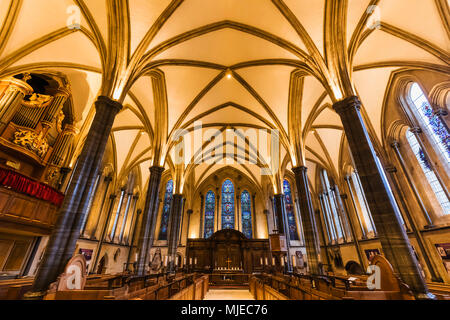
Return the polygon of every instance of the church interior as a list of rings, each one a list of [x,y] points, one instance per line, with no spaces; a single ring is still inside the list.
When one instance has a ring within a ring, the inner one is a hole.
[[[450,6],[445,0],[4,0],[0,2],[0,300],[230,300],[235,299],[274,300],[450,300],[450,117]]]

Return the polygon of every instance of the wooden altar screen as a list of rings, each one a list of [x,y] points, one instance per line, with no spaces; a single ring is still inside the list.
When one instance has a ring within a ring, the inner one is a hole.
[[[190,270],[197,272],[209,273],[218,272],[241,272],[246,274],[250,274],[254,272],[263,272],[266,261],[270,259],[270,245],[268,239],[248,239],[241,232],[231,229],[226,229],[217,232],[207,239],[188,239],[186,252],[187,260]]]

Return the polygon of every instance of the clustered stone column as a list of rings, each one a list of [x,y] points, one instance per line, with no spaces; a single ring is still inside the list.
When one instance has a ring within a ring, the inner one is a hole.
[[[95,274],[95,269],[99,258],[101,253],[102,247],[105,240],[107,230],[110,223],[110,221],[112,214],[115,202],[115,199],[118,197],[114,194],[111,194],[109,198],[109,207],[108,209],[106,218],[103,224],[98,244],[94,254],[95,258],[92,260],[94,261],[92,269]]]
[[[315,219],[307,174],[307,167],[302,166],[291,169],[294,173],[299,199],[299,203],[303,228],[308,262],[309,272],[314,275],[319,275],[323,273],[319,265],[320,247],[318,235],[318,231]]]
[[[78,164],[67,192],[63,203],[59,211],[58,218],[50,238],[44,255],[34,281],[31,291],[27,296],[29,298],[42,298],[49,285],[56,280],[58,276],[63,270],[66,264],[73,254],[79,235],[82,222],[84,217],[87,213],[88,206],[103,157],[107,141],[115,118],[117,114],[122,108],[121,104],[104,96],[99,96],[95,104],[96,109],[96,113],[85,141],[83,149],[79,157]]]
[[[177,251],[179,234],[180,230],[180,224],[182,212],[183,204],[183,195],[179,194],[174,194],[172,200],[170,211],[169,219],[168,232],[168,245],[169,267],[169,272],[175,272],[176,255]]]
[[[429,257],[433,255],[428,251],[425,244],[425,240],[422,235],[419,227],[415,220],[407,208],[406,204],[404,204],[405,208],[405,213],[413,231],[422,254],[431,276],[432,282],[443,282]],[[399,149],[399,144],[396,140],[390,145],[394,150],[403,172],[413,193],[427,223],[423,228],[428,229],[434,227],[431,219],[423,203],[419,193],[411,179],[408,172],[402,156]],[[392,175],[392,180],[397,190],[401,190],[399,187],[397,175],[396,176],[397,170],[394,166],[387,171]]]
[[[145,275],[150,257],[150,249],[154,240],[158,207],[158,196],[162,173],[164,172],[164,167],[154,166],[150,168],[150,176],[142,219],[142,223],[140,231],[139,242],[139,248],[140,248],[136,271],[137,275]]]
[[[393,196],[389,191],[387,183],[383,177],[381,170],[377,163],[375,153],[367,131],[360,113],[361,102],[358,97],[352,96],[334,104],[333,108],[340,116],[350,148],[367,200],[386,258],[390,261],[396,271],[410,288],[417,298],[433,298],[433,296],[428,290],[426,283],[421,274],[419,266],[413,252],[407,235],[400,221],[400,215],[394,202]]]

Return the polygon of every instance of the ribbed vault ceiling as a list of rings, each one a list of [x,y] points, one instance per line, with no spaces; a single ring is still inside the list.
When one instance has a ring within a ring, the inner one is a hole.
[[[191,173],[197,186],[208,176],[227,164],[200,164],[175,168],[171,160],[174,133],[181,128],[186,129],[193,138],[195,121],[203,121],[203,132],[210,129],[219,130],[224,143],[235,144],[226,138],[226,128],[255,128],[278,129],[282,140],[280,153],[288,169],[305,161],[312,178],[318,163],[337,174],[343,135],[339,118],[331,107],[333,102],[346,95],[360,94],[372,138],[381,143],[381,117],[386,87],[392,72],[400,68],[418,68],[449,71],[449,12],[446,0],[194,0],[2,0],[0,4],[0,78],[26,71],[57,71],[66,75],[71,85],[76,120],[82,136],[86,134],[96,96],[102,94],[123,102],[125,107],[117,117],[111,137],[115,150],[115,165],[118,176],[124,175],[136,166],[140,168],[143,182],[147,181],[149,165],[164,163],[169,169],[182,171],[186,181]],[[245,154],[256,159],[256,164],[232,164],[261,185],[260,168],[270,161],[257,155],[247,143]],[[81,30],[66,28],[71,13],[66,10],[74,5],[79,6],[81,15]],[[367,9],[369,5],[379,5],[380,29],[367,28],[371,20]],[[215,142],[203,146],[206,159]],[[342,76],[342,65],[347,76]]]

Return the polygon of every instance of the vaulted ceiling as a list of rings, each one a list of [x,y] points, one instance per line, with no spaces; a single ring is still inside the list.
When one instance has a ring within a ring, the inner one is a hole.
[[[208,158],[215,143],[234,145],[226,136],[227,129],[278,129],[281,137],[280,154],[288,169],[304,162],[310,169],[308,174],[313,175],[318,164],[338,173],[343,132],[340,120],[331,107],[334,102],[350,94],[358,94],[363,102],[367,125],[373,139],[381,143],[381,117],[386,86],[392,72],[400,68],[418,68],[449,71],[449,6],[446,0],[90,0],[2,0],[0,6],[0,78],[26,71],[43,72],[59,72],[66,75],[71,85],[76,120],[82,136],[86,133],[94,111],[93,104],[97,95],[105,95],[124,103],[124,109],[117,117],[111,137],[114,146],[116,171],[119,177],[135,167],[140,167],[143,183],[148,179],[148,166],[160,164],[175,170],[171,156],[177,129],[185,129],[192,140],[199,130],[208,135],[215,129],[223,138],[204,145],[203,157]],[[244,154],[255,160],[251,163],[231,164],[261,185],[261,170],[271,160],[255,153],[247,140]],[[211,173],[227,164],[203,164],[188,164],[181,169],[185,178],[190,176],[197,186]],[[82,28],[67,28],[77,22],[78,11]],[[202,120],[202,130],[193,126]],[[199,149],[192,147],[192,158]]]

